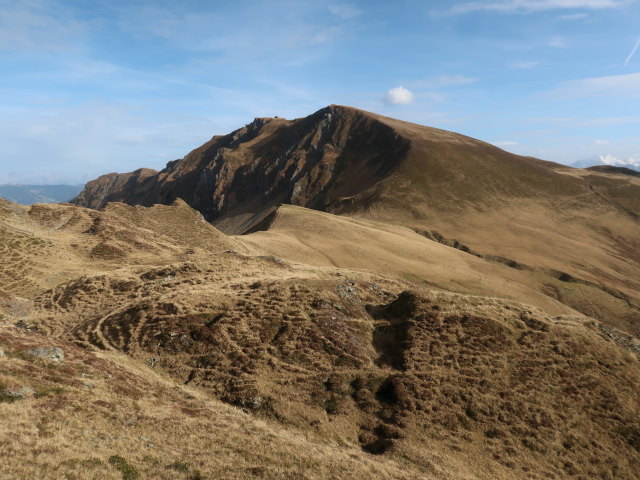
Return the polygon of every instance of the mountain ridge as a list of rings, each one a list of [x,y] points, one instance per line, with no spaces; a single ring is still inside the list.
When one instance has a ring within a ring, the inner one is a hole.
[[[180,197],[217,228],[228,234],[246,234],[271,228],[270,216],[284,203],[354,218],[368,219],[425,233],[433,238],[445,238],[483,258],[502,258],[508,264],[527,266],[527,276],[544,278],[542,290],[585,314],[613,323],[631,332],[640,333],[640,178],[574,168],[538,159],[511,154],[485,142],[451,132],[410,123],[348,107],[332,105],[299,119],[259,118],[225,136],[216,136],[159,172],[142,168],[128,174],[112,174],[90,182],[74,203],[97,209],[112,201],[143,205],[170,204]],[[582,285],[575,293],[556,283],[560,277],[574,279]]]
[[[365,210],[384,200],[385,190],[397,187],[388,183],[393,175],[421,180],[429,190],[445,182],[463,182],[474,201],[483,200],[485,191],[494,190],[509,197],[531,194],[532,177],[541,189],[554,189],[559,193],[587,191],[577,180],[547,168],[544,161],[511,154],[487,143],[459,134],[406,122],[348,107],[334,105],[324,108],[307,117],[291,120],[276,118],[259,118],[226,136],[216,136],[178,161],[169,162],[163,170],[140,169],[126,174],[110,174],[90,182],[73,203],[98,209],[109,201],[144,204],[169,203],[178,196],[203,213],[207,219],[229,233],[241,233],[233,220],[252,211],[287,203],[338,213]],[[476,168],[475,176],[482,174],[481,178],[471,179],[460,174],[463,170]],[[453,168],[446,163],[452,161],[465,163]],[[500,170],[508,170],[512,178],[505,179]],[[515,161],[521,171],[513,170],[509,161]]]

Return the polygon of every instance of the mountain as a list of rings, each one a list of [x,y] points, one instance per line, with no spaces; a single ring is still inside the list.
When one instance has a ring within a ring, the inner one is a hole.
[[[612,155],[602,155],[574,162],[571,166],[577,168],[587,168],[595,166],[609,166],[617,168],[623,168],[640,171],[640,159],[631,157],[626,160],[617,158]]]
[[[597,165],[595,166],[588,167],[588,169],[594,171],[602,173],[606,173],[615,174],[635,176],[637,177],[640,176],[640,170],[634,170],[630,168],[613,166],[611,165]]]
[[[0,469],[6,478],[230,478],[396,478],[438,480],[640,478],[640,177],[609,169],[579,169],[510,154],[477,139],[333,105],[302,119],[258,119],[227,136],[218,136],[161,171],[142,169],[126,174],[111,174],[91,181],[72,203],[24,206],[0,199],[0,407],[10,421],[2,433],[3,449],[10,452]]]
[[[0,197],[19,204],[30,205],[36,203],[51,203],[66,202],[74,198],[82,189],[84,185],[0,185]]]
[[[455,211],[469,205],[485,205],[505,203],[511,199],[550,194],[558,196],[579,195],[588,191],[585,185],[574,177],[558,173],[541,161],[508,153],[486,143],[453,133],[403,122],[347,107],[332,105],[302,119],[258,118],[246,126],[227,135],[215,137],[180,160],[171,162],[160,172],[144,169],[125,174],[108,174],[88,183],[73,203],[97,209],[111,201],[145,205],[171,202],[180,197],[203,214],[205,218],[229,233],[239,233],[252,227],[265,213],[284,203],[338,213],[353,213],[380,210],[412,210],[419,215],[426,206]]]
[[[640,333],[640,180],[629,176],[614,176],[590,170],[575,169],[550,162],[512,154],[484,142],[451,132],[400,121],[348,107],[332,105],[302,119],[260,118],[226,136],[217,136],[159,172],[143,169],[123,174],[110,174],[89,182],[73,203],[97,209],[112,201],[143,205],[169,204],[179,197],[223,232],[235,234],[269,230],[274,212],[284,203],[357,218],[369,219],[408,228],[481,257],[497,259],[529,272],[529,276],[545,279],[542,287],[551,295],[586,314],[611,322],[633,333]],[[577,291],[554,284],[559,279],[570,279]]]

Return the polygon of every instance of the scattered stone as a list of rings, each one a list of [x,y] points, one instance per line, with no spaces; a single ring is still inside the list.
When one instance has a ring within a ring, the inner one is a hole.
[[[640,354],[640,340],[632,335],[628,335],[614,328],[601,323],[598,325],[600,330],[603,335],[612,339],[613,341],[635,353]]]
[[[30,331],[36,329],[35,325],[31,324],[29,324],[26,320],[22,319],[20,320],[19,321],[15,323],[15,327],[18,328],[24,329]]]
[[[155,367],[158,361],[158,358],[154,357],[150,357],[145,363],[149,366],[153,368]]]
[[[132,417],[128,417],[122,420],[125,425],[132,426],[138,425],[137,424],[137,417],[133,416]]]
[[[4,392],[5,395],[15,398],[19,398],[22,399],[31,396],[35,394],[35,390],[31,388],[22,386],[24,387],[7,389]]]
[[[27,354],[41,358],[51,360],[56,362],[60,362],[64,361],[64,353],[62,349],[58,347],[45,347],[41,348],[36,348],[27,350]]]

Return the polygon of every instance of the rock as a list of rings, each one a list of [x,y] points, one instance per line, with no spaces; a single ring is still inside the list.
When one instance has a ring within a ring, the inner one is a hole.
[[[145,363],[149,366],[153,368],[155,367],[158,361],[158,358],[154,357],[149,357]]]
[[[20,320],[17,320],[19,321],[15,323],[15,327],[18,328],[24,329],[29,331],[35,329],[35,325],[27,323],[27,321],[23,319]]]
[[[2,358],[6,357],[6,354],[5,354],[3,349],[1,347],[0,349],[0,358]]]
[[[56,362],[60,362],[64,361],[64,353],[62,349],[58,347],[45,347],[41,348],[36,348],[27,350],[27,354],[41,358],[51,360]]]
[[[262,403],[262,397],[258,395],[254,396],[253,396],[248,399],[247,406],[250,408],[256,409],[260,407]]]
[[[31,396],[35,394],[34,390],[28,387],[23,387],[7,389],[4,392],[5,395],[15,398],[19,398],[22,399]]]

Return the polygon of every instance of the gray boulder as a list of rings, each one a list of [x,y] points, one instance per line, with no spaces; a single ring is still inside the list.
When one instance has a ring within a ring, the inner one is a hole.
[[[4,394],[10,397],[21,399],[34,395],[35,391],[31,388],[22,386],[24,387],[8,389],[4,391]]]
[[[27,354],[41,358],[51,360],[57,362],[62,362],[64,359],[64,353],[62,349],[58,347],[45,347],[41,348],[36,348],[27,350]]]

